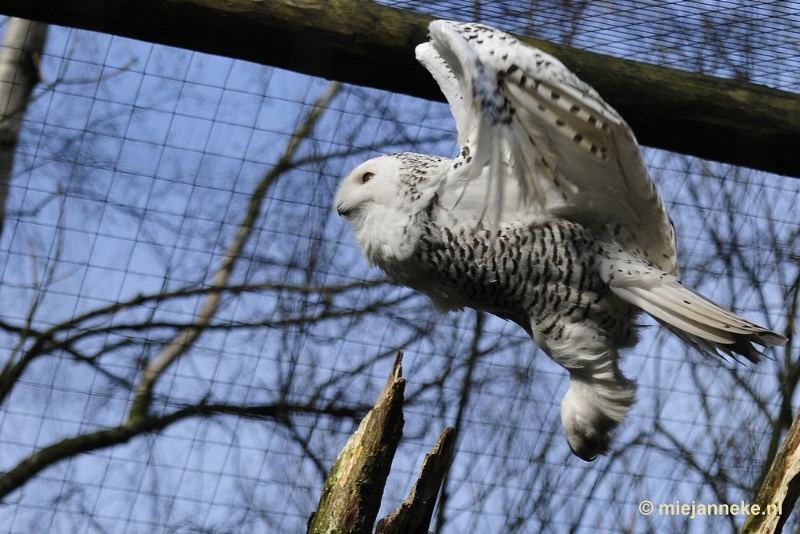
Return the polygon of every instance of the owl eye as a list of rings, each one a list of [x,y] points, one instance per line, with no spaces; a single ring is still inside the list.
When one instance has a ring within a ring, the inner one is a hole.
[[[374,173],[368,172],[367,172],[363,174],[362,179],[362,183],[366,183],[374,177]]]

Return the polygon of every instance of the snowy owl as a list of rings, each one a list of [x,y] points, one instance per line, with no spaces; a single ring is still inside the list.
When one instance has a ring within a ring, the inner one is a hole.
[[[450,105],[457,124],[459,149],[455,159],[406,152],[381,156],[361,164],[343,180],[335,200],[335,210],[349,221],[365,258],[396,281],[428,295],[442,311],[473,307],[520,325],[549,356],[569,372],[569,386],[559,409],[566,439],[573,453],[587,462],[608,451],[613,434],[634,402],[635,386],[619,369],[620,350],[636,345],[635,316],[643,310],[690,345],[705,353],[739,354],[756,363],[760,354],[753,345],[783,345],[784,337],[728,312],[679,282],[674,229],[661,198],[647,170],[641,150],[629,126],[599,95],[555,58],[505,33],[483,25],[440,20],[430,23],[430,42],[417,46],[416,57],[434,76]]]

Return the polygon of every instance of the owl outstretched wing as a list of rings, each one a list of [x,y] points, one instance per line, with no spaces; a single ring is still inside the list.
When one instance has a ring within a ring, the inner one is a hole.
[[[454,164],[464,166],[465,181],[488,180],[491,194],[485,196],[489,215],[499,218],[504,211],[517,211],[520,197],[530,210],[557,218],[571,220],[588,227],[600,235],[607,235],[668,273],[678,274],[675,233],[663,202],[648,172],[638,142],[629,126],[616,111],[603,101],[596,91],[567,69],[560,61],[506,33],[479,24],[437,20],[430,23],[430,42],[417,46],[417,58],[432,74],[442,89],[456,120],[460,153]],[[504,196],[503,191],[511,188],[519,194]]]

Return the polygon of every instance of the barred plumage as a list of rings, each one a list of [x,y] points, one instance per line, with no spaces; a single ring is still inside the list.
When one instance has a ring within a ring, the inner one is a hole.
[[[643,309],[699,351],[742,355],[755,362],[760,355],[753,345],[782,345],[787,339],[720,308],[679,283],[674,229],[647,170],[636,139],[624,120],[590,88],[555,59],[501,32],[481,25],[436,21],[430,24],[432,42],[418,46],[417,57],[433,73],[451,105],[459,131],[459,152],[455,159],[407,153],[387,155],[363,163],[345,178],[335,201],[337,212],[349,220],[365,257],[397,281],[427,294],[442,311],[470,307],[492,313],[522,326],[545,352],[570,373],[570,386],[560,408],[568,444],[577,456],[589,461],[608,450],[612,435],[634,401],[635,385],[618,370],[619,351],[637,343],[634,318]]]

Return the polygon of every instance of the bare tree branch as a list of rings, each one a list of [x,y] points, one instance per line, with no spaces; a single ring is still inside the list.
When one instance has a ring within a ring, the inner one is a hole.
[[[46,467],[77,454],[126,442],[136,435],[161,430],[174,423],[192,416],[207,416],[223,414],[274,419],[292,413],[325,413],[350,416],[356,414],[354,410],[332,408],[330,412],[307,406],[278,405],[246,406],[201,403],[182,408],[165,416],[152,416],[149,412],[153,386],[166,368],[185,353],[204,330],[209,327],[218,307],[221,295],[229,290],[228,281],[233,268],[250,234],[267,190],[276,179],[295,166],[294,157],[302,141],[307,138],[319,118],[338,91],[339,83],[332,83],[298,128],[278,162],[261,181],[250,200],[249,207],[239,228],[208,288],[204,288],[205,301],[192,323],[183,327],[161,353],[145,369],[136,390],[127,421],[119,426],[79,435],[40,449],[0,477],[0,498],[17,488]],[[72,330],[78,324],[97,317],[110,316],[120,310],[140,305],[144,302],[178,296],[188,296],[198,290],[186,290],[168,294],[140,296],[74,317],[43,332],[31,329],[32,311],[25,326],[17,327],[3,323],[5,329],[18,332],[22,341],[30,334],[36,339],[18,360],[10,359],[0,374],[0,402],[10,391],[29,363],[42,354],[60,348],[73,353],[79,360],[86,361],[71,346],[82,334],[73,335],[64,340],[56,340],[57,332]],[[159,327],[151,321],[138,326],[150,329]],[[84,330],[83,335],[97,334],[102,328]],[[235,286],[233,290],[253,289],[246,286]],[[337,290],[348,290],[349,286],[337,286]],[[270,284],[261,287],[278,287]]]
[[[279,160],[257,186],[251,197],[248,208],[235,236],[224,256],[221,264],[210,284],[216,291],[208,294],[192,325],[183,328],[167,346],[145,369],[130,408],[130,418],[134,420],[146,416],[150,403],[152,389],[157,379],[167,368],[187,351],[210,322],[217,310],[222,292],[228,281],[234,265],[251,233],[255,221],[260,211],[262,202],[267,191],[274,181],[294,166],[293,160],[302,140],[307,138],[323,112],[337,93],[340,86],[334,82],[317,102],[293,135]]]
[[[455,445],[455,435],[453,427],[448,427],[442,433],[430,454],[426,455],[418,477],[408,497],[393,513],[379,521],[376,526],[375,534],[427,534],[434,509],[437,504],[437,498],[443,479],[451,461]]]
[[[84,453],[128,442],[131,438],[147,433],[160,431],[175,423],[193,417],[211,417],[221,415],[235,415],[240,417],[262,419],[278,421],[282,418],[294,414],[310,414],[353,419],[362,416],[366,409],[340,408],[335,407],[319,408],[303,405],[253,405],[207,404],[202,402],[195,405],[187,406],[163,416],[148,416],[130,419],[121,425],[78,435],[39,449],[33,454],[5,473],[0,476],[0,502],[7,495],[24,484],[42,470],[62,460]]]

